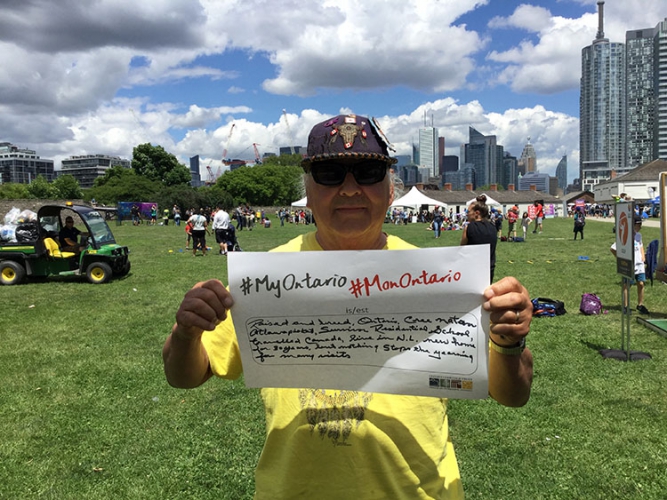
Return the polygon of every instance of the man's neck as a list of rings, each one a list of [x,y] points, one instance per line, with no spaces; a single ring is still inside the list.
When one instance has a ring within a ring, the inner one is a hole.
[[[345,239],[338,237],[329,238],[319,231],[315,235],[318,243],[322,248],[324,250],[373,250],[386,248],[387,240],[387,233],[381,232],[375,240],[367,240],[364,238],[351,238]]]

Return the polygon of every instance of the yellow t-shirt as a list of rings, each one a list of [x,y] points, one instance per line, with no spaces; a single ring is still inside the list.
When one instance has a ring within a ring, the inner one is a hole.
[[[452,443],[448,436],[447,399],[334,390],[264,388],[261,392],[266,414],[267,438],[256,471],[256,499],[390,499],[394,500],[437,499],[463,499],[463,490]],[[205,332],[202,338],[214,375],[234,379],[242,373],[240,354],[230,316],[212,332]],[[298,237],[272,251],[322,251],[314,232]],[[386,249],[395,250],[416,248],[396,237],[388,235]]]

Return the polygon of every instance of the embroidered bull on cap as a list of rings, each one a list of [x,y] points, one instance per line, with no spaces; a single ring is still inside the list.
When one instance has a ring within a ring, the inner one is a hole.
[[[311,163],[325,160],[350,158],[361,159],[375,159],[384,161],[390,166],[398,161],[388,155],[388,143],[383,135],[379,130],[376,122],[365,117],[352,114],[347,114],[330,118],[314,126],[309,135],[308,140],[307,153],[300,164],[307,169]]]
[[[330,133],[331,139],[330,143],[334,144],[340,134],[345,149],[349,149],[353,147],[355,138],[361,133],[361,144],[366,145],[367,132],[363,127],[367,124],[362,120],[361,125],[357,125],[355,115],[349,115],[345,117],[345,123],[338,125],[334,122],[332,131]]]

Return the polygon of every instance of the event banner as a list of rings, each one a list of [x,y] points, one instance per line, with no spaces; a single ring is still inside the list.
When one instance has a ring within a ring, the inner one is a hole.
[[[229,253],[229,287],[235,302],[231,312],[241,352],[245,382],[250,387],[317,388],[470,399],[486,398],[488,394],[488,349],[489,315],[482,307],[484,290],[489,284],[489,245],[395,251],[340,251],[281,253]]]

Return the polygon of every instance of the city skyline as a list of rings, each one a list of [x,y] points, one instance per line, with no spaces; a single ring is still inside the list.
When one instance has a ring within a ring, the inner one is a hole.
[[[517,156],[530,136],[542,171],[554,175],[563,154],[568,156],[568,180],[578,177],[579,89],[581,49],[594,41],[598,24],[595,0],[534,1],[529,3],[493,0],[363,2],[347,1],[308,3],[285,0],[273,2],[269,10],[261,0],[219,2],[164,0],[157,6],[126,1],[73,2],[66,10],[46,0],[28,2],[11,2],[0,15],[0,44],[6,62],[0,72],[0,140],[36,151],[43,158],[53,158],[58,169],[62,160],[72,155],[101,154],[130,158],[133,146],[146,142],[161,145],[187,165],[189,157],[200,154],[202,166],[218,167],[226,145],[230,156],[252,160],[254,143],[261,152],[277,152],[282,145],[304,146],[309,128],[325,117],[349,111],[377,117],[399,155],[410,154],[425,115],[446,141],[446,155],[458,155],[471,125],[485,135],[495,135],[507,152]],[[605,37],[622,44],[627,31],[655,25],[667,17],[667,7],[662,0],[605,1]]]

